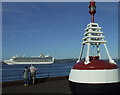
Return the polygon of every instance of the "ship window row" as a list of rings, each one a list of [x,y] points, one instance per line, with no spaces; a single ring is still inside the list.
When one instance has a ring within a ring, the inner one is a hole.
[[[47,58],[43,58],[39,59],[13,59],[16,60],[48,60],[52,58],[46,59]]]
[[[48,62],[53,60],[13,60],[16,62]]]
[[[51,62],[53,60],[17,60],[14,62]]]
[[[44,59],[13,59],[16,60],[51,60],[51,58],[47,59],[43,58]]]
[[[16,59],[52,59],[52,57],[48,57],[50,58],[13,58]]]

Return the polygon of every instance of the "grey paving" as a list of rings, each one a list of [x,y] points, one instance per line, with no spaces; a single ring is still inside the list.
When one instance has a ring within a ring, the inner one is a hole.
[[[57,79],[47,80],[40,82],[37,83],[33,85],[32,84],[27,86],[23,86],[25,85],[21,83],[18,84],[18,86],[17,83],[10,84],[7,85],[8,84],[7,83],[3,85],[6,85],[6,86],[3,86],[2,91],[3,94],[8,93],[59,93],[66,94],[66,95],[71,93],[69,85],[69,82],[67,78],[64,79]],[[13,85],[15,84],[17,85]]]

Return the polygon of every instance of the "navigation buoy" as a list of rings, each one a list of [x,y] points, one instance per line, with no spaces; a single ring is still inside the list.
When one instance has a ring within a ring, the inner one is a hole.
[[[79,58],[75,65],[73,67],[70,72],[69,79],[69,80],[71,91],[74,95],[80,95],[80,93],[85,94],[89,94],[87,93],[94,94],[100,93],[103,94],[111,94],[120,93],[120,70],[115,62],[111,57],[107,48],[106,42],[104,39],[103,33],[101,30],[101,28],[98,23],[94,23],[94,15],[96,12],[96,8],[94,0],[92,0],[90,3],[89,7],[90,9],[89,13],[91,14],[91,22],[88,24],[86,29],[85,30],[84,36],[82,44],[82,46]],[[101,60],[100,45],[104,44],[102,45],[104,45],[109,60]],[[94,52],[93,56],[90,56],[90,46],[93,46],[93,48],[96,48],[96,55]],[[82,57],[82,56],[84,49],[85,46],[87,46],[86,56],[83,60]]]

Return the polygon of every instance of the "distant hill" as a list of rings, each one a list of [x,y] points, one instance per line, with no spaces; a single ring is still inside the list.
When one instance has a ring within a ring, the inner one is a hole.
[[[79,59],[76,58],[72,58],[74,59],[55,59],[55,63],[66,63],[75,62]]]

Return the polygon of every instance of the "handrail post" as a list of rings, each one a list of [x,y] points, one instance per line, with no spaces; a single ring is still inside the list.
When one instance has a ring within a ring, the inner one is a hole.
[[[21,74],[19,74],[19,80],[22,79],[20,78]]]
[[[48,79],[49,77],[49,72],[48,74]]]

